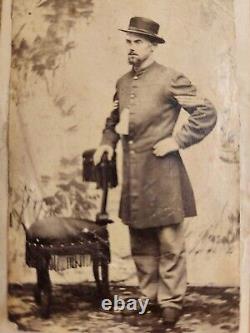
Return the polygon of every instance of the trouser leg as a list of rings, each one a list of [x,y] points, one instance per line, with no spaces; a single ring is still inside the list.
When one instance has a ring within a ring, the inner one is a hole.
[[[131,251],[137,271],[139,285],[141,296],[148,298],[154,303],[157,299],[158,280],[159,250],[159,246],[157,238],[157,233],[155,228],[145,229],[138,229],[130,228],[130,237]]]
[[[183,304],[183,300],[186,290],[187,281],[186,280],[186,269],[185,246],[183,223],[164,227],[158,229],[158,235],[160,247],[159,274],[158,288],[157,299],[162,308],[171,307],[181,309]]]

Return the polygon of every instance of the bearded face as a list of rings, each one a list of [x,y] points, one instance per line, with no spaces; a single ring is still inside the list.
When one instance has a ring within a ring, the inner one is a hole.
[[[152,42],[148,39],[138,34],[134,33],[127,33],[126,44],[127,42],[128,52],[128,63],[134,66],[138,66],[146,60],[152,53],[154,49],[154,46]]]

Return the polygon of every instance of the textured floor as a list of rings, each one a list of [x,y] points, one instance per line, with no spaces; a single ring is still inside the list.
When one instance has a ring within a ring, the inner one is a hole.
[[[186,296],[183,316],[177,324],[175,329],[166,329],[161,322],[160,315],[156,313],[147,313],[143,315],[124,316],[118,313],[104,313],[99,310],[96,303],[95,289],[94,284],[86,284],[63,285],[53,285],[53,295],[52,314],[50,319],[44,320],[39,317],[39,310],[34,302],[32,293],[33,285],[29,284],[21,285],[10,285],[9,290],[9,317],[11,321],[16,323],[19,329],[26,331],[40,331],[48,333],[57,332],[63,333],[68,332],[110,333],[129,332],[153,332],[157,333],[164,332],[189,333],[187,332],[204,333],[231,333],[238,332],[239,300],[239,290],[234,288],[214,288],[208,287],[204,288],[192,287],[189,288]],[[137,295],[137,288],[112,284],[111,288],[113,294],[126,297],[132,297]]]

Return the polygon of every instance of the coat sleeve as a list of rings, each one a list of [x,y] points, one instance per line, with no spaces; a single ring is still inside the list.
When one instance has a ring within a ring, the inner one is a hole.
[[[188,120],[182,127],[175,135],[175,139],[180,147],[183,149],[188,147],[199,142],[204,138],[211,132],[215,125],[217,120],[217,113],[215,108],[209,100],[205,98],[201,99],[201,103],[199,103],[199,106],[196,106],[197,90],[195,86],[190,82],[190,80],[180,73],[175,73],[173,77],[170,85],[170,89],[173,96],[178,104],[178,96],[193,96],[194,100],[194,104],[190,103],[192,104],[183,107],[189,114]]]
[[[103,130],[102,140],[101,141],[101,145],[109,145],[114,148],[116,147],[116,145],[120,138],[120,136],[115,130],[115,126],[118,124],[119,120],[119,106],[112,110],[112,111],[109,117],[106,118],[105,126]],[[118,106],[119,104],[117,90],[113,98],[114,103],[115,102],[118,101]]]

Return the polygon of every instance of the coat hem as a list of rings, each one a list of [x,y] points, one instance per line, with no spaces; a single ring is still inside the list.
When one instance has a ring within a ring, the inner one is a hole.
[[[183,222],[185,217],[184,217],[180,220],[178,220],[174,222],[168,223],[162,223],[150,225],[136,225],[130,221],[124,221],[122,218],[122,223],[126,225],[131,228],[138,229],[142,229],[153,228],[164,227],[179,224]]]

